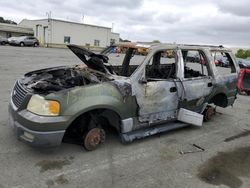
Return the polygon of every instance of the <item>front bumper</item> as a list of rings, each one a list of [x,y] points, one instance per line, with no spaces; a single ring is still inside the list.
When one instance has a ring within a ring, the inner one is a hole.
[[[19,140],[32,146],[41,147],[55,147],[60,145],[62,141],[63,135],[64,137],[65,130],[61,131],[57,131],[43,132],[33,131],[26,128],[16,121],[13,121],[12,119],[12,125],[14,128],[16,135]]]
[[[66,117],[45,117],[36,115],[26,110],[23,110],[19,111],[15,108],[13,103],[10,103],[9,108],[9,122],[10,126],[12,126],[18,139],[19,140],[32,146],[39,147],[53,147],[58,146],[61,144],[66,128],[67,127],[69,123],[69,119]]]

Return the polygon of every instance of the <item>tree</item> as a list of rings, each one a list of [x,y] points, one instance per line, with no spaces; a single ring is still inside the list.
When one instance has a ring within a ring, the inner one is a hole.
[[[152,43],[162,43],[158,40],[153,40]]]
[[[235,55],[236,55],[236,57],[245,59],[249,57],[250,57],[250,50],[249,49],[247,50],[239,49]]]
[[[250,50],[249,49],[245,51],[245,54],[246,58],[250,57]]]
[[[239,49],[235,55],[236,55],[236,57],[240,58],[244,58],[245,53],[243,49]]]
[[[132,42],[130,40],[119,38],[119,41],[122,42]]]
[[[14,24],[17,25],[17,23],[11,20],[6,20],[2,17],[0,17],[0,23]]]

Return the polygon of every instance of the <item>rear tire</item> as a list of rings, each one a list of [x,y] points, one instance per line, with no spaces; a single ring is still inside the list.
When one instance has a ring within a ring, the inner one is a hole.
[[[7,43],[3,41],[2,43],[1,41],[1,45],[5,45]]]
[[[24,47],[24,43],[22,41],[20,44],[21,47]]]
[[[34,43],[34,47],[37,47],[38,45],[38,43]]]

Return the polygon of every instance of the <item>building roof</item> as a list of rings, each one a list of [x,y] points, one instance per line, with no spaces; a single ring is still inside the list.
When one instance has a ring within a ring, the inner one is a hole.
[[[33,34],[34,32],[32,28],[29,28],[25,27],[12,24],[0,23],[0,31],[10,32],[21,33],[29,34]]]
[[[109,27],[95,25],[82,23],[70,21],[62,20],[58,19],[50,18],[50,20],[54,21],[67,23],[74,24],[82,25],[86,26],[95,27],[107,29],[111,29],[110,30],[112,29]],[[45,21],[49,19],[47,18],[45,19],[37,19],[35,20],[23,19],[19,24],[23,21],[25,20],[32,21]]]

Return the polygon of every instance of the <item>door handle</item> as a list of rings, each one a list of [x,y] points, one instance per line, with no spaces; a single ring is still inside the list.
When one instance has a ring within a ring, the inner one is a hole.
[[[177,88],[175,87],[171,87],[170,90],[171,94],[172,93],[177,91]]]
[[[212,82],[210,82],[206,85],[209,87],[212,87],[213,83],[212,85]]]

